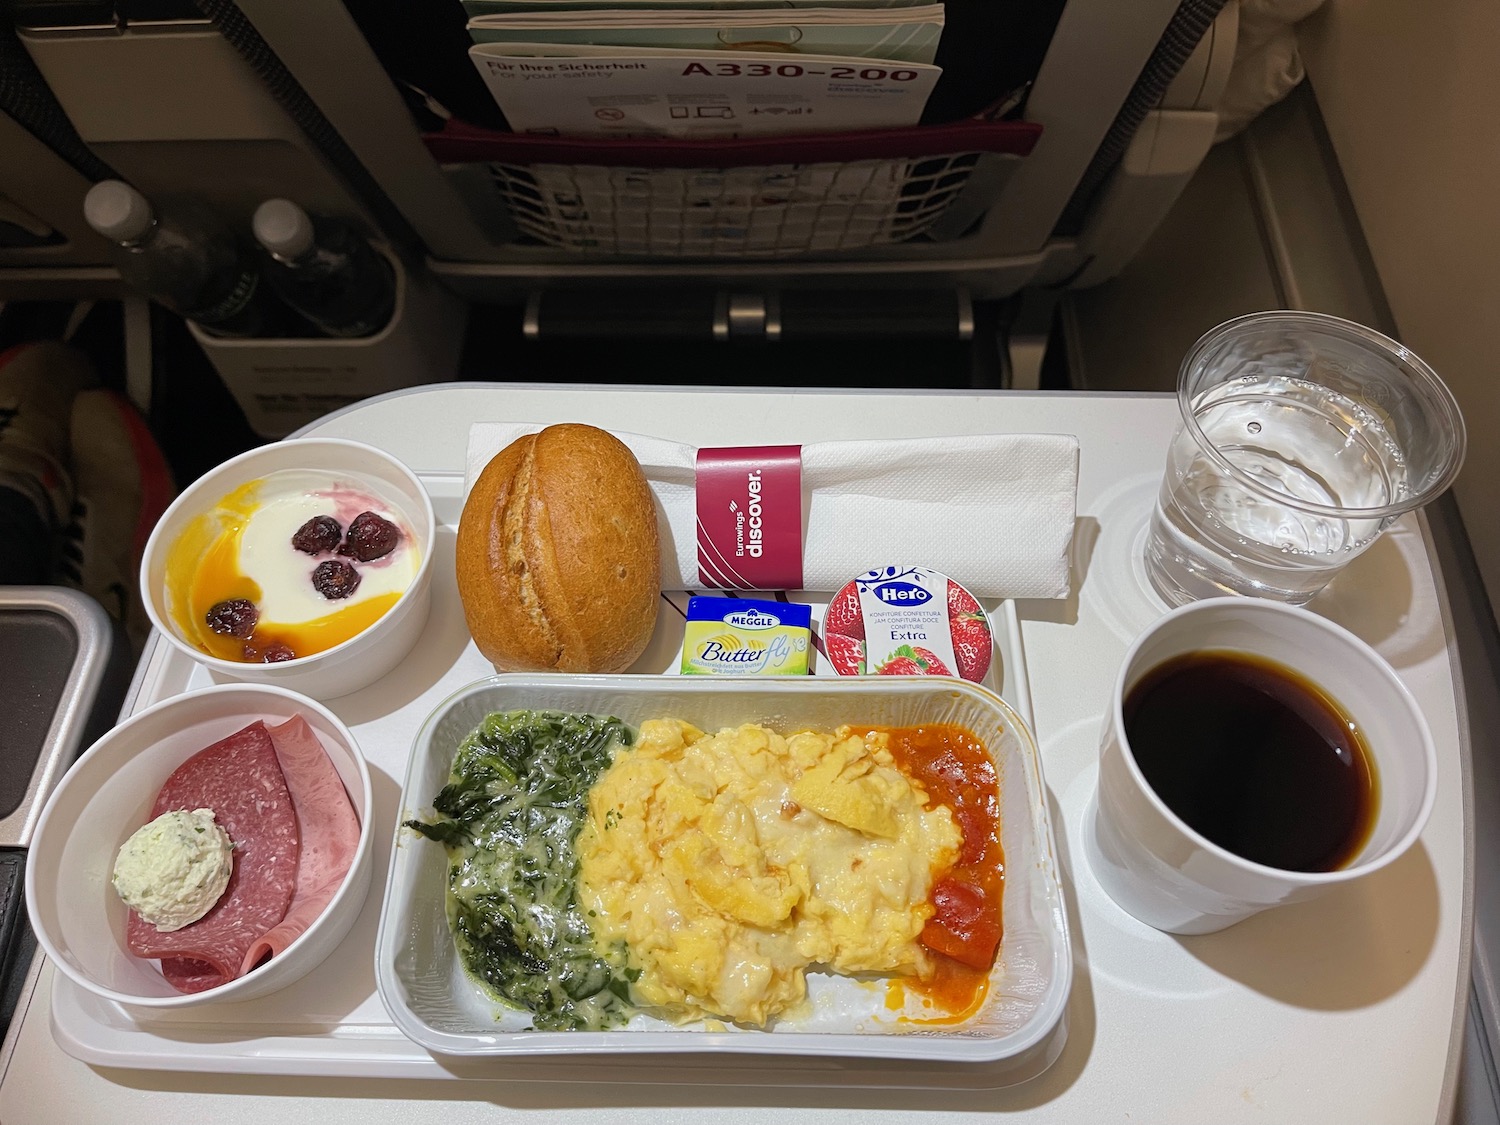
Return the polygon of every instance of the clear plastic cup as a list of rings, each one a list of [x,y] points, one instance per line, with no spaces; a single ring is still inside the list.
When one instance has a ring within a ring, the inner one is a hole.
[[[1185,358],[1179,374],[1178,397],[1182,418],[1173,440],[1146,547],[1146,570],[1156,590],[1172,606],[1229,593],[1300,604],[1311,598],[1400,515],[1426,504],[1449,487],[1462,465],[1466,441],[1464,424],[1453,396],[1426,363],[1404,346],[1364,326],[1315,312],[1259,312],[1226,322],[1201,337]]]

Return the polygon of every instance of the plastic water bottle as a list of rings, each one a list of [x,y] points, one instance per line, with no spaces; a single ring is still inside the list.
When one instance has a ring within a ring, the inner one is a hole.
[[[337,219],[310,216],[300,207],[286,199],[273,199],[262,203],[253,216],[252,230],[266,253],[264,273],[283,300],[321,331],[333,337],[362,337],[379,332],[390,321],[395,301],[395,276],[391,265],[361,234]]]
[[[113,259],[127,283],[172,311],[191,320],[213,335],[236,337],[284,335],[292,321],[268,287],[263,286],[252,254],[211,212],[183,202],[159,209],[132,187],[120,181],[102,181],[89,190],[84,201],[84,216],[91,227],[114,244]]]

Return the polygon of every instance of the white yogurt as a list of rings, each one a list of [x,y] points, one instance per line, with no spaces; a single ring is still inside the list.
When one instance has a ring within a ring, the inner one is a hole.
[[[262,594],[259,604],[261,624],[297,625],[313,621],[379,596],[402,593],[414,582],[420,561],[411,533],[394,511],[369,494],[346,488],[278,495],[266,489],[260,496],[260,504],[242,528],[239,552],[239,570],[259,584]],[[319,563],[340,557],[333,550],[310,556],[291,547],[292,536],[309,520],[319,516],[333,516],[345,532],[355,516],[369,510],[396,525],[402,536],[392,553],[367,563],[345,558],[361,577],[355,593],[344,599],[327,599],[313,586],[312,575]]]

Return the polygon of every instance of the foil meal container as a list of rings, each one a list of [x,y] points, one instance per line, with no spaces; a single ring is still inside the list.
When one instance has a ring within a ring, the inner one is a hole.
[[[933,1060],[951,1063],[1010,1061],[1030,1075],[1050,1064],[1063,1046],[1072,957],[1057,854],[1035,739],[1023,721],[996,694],[981,686],[951,677],[784,678],[764,677],[578,676],[515,674],[486,678],[458,691],[435,710],[416,737],[401,797],[376,948],[377,990],[394,1023],[414,1041],[440,1057],[637,1052],[717,1052]],[[508,1009],[487,997],[469,980],[458,960],[445,913],[448,859],[444,848],[399,824],[430,813],[432,798],[445,785],[459,743],[492,711],[553,709],[615,716],[635,727],[648,718],[677,717],[709,731],[754,721],[784,734],[807,729],[832,730],[842,723],[893,726],[948,722],[965,726],[984,741],[995,761],[1001,792],[1001,837],[1006,867],[1002,942],[984,1002],[974,1015],[953,1025],[902,1022],[886,1009],[884,988],[842,976],[809,972],[810,1014],[757,1031],[719,1023],[676,1026],[639,1014],[622,1030],[596,1031],[531,1031],[529,1013]]]

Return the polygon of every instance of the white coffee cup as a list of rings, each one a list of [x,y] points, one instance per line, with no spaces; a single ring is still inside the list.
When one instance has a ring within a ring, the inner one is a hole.
[[[1102,735],[1098,786],[1085,820],[1084,841],[1089,863],[1104,890],[1126,911],[1157,929],[1180,934],[1202,934],[1222,929],[1269,907],[1300,901],[1385,867],[1404,853],[1422,832],[1435,800],[1436,758],[1430,730],[1416,702],[1389,664],[1368,644],[1341,627],[1303,608],[1255,599],[1228,597],[1190,603],[1159,618],[1130,647],[1118,676]],[[1373,828],[1362,848],[1345,867],[1321,872],[1286,870],[1246,859],[1209,840],[1172,811],[1151,787],[1133,755],[1125,731],[1124,700],[1142,677],[1172,658],[1205,649],[1246,653],[1281,665],[1321,688],[1361,732],[1378,780]]]

